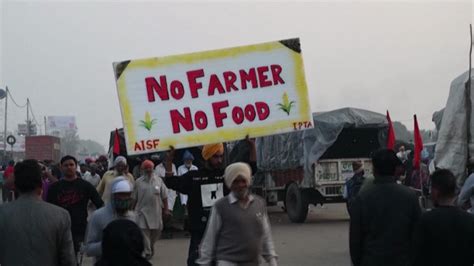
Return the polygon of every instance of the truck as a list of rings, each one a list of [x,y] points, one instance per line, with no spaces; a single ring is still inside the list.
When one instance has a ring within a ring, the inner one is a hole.
[[[306,130],[257,138],[257,163],[258,171],[254,177],[253,189],[258,194],[262,195],[266,200],[268,205],[275,205],[282,202],[289,218],[292,222],[301,223],[305,221],[307,217],[309,204],[316,204],[339,203],[344,202],[343,195],[343,190],[346,179],[353,175],[352,163],[358,161],[362,163],[366,178],[373,176],[370,156],[375,150],[386,147],[386,143],[388,131],[388,123],[384,115],[365,110],[353,108],[345,108],[327,112],[313,114],[314,128]]]
[[[52,160],[50,161],[59,162],[61,154],[60,149],[60,138],[53,136],[44,135],[42,136],[27,136],[25,139],[25,159],[34,159],[42,161]]]

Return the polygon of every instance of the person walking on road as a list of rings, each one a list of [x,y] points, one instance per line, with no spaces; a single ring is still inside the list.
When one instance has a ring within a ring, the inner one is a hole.
[[[183,155],[182,159],[184,163],[177,169],[177,176],[181,176],[185,174],[190,171],[197,171],[198,167],[193,164],[194,158],[194,156],[187,150],[186,150]],[[188,196],[183,194],[178,195],[180,196],[181,203],[184,207],[188,204],[187,203]]]
[[[90,169],[89,175],[83,176],[83,179],[89,182],[92,186],[97,187],[100,182],[101,179],[98,173],[97,174],[98,168],[98,167],[96,163],[91,163],[89,166],[89,171]]]
[[[156,176],[163,179],[166,177],[167,171],[165,168],[165,165],[171,164],[171,176],[177,176],[177,170],[175,164],[173,163],[174,157],[174,151],[168,151],[164,153],[163,152],[162,157],[163,161],[155,167],[155,172]],[[164,226],[162,234],[164,239],[169,239],[173,238],[173,225],[177,221],[175,221],[173,216],[167,216],[164,221]],[[172,212],[174,211],[176,206],[177,200],[177,192],[172,189],[167,189],[167,205]]]
[[[375,152],[372,157],[372,161],[375,179],[372,186],[359,192],[351,208],[350,231],[350,254],[354,266],[404,266],[409,265],[412,239],[415,227],[421,214],[421,210],[415,192],[404,186],[396,183],[396,176],[397,167],[402,164],[393,150],[383,149]]]
[[[71,232],[71,219],[69,213],[64,209],[45,202],[41,199],[42,189],[42,172],[39,163],[35,160],[26,160],[17,164],[14,169],[15,177],[15,185],[20,194],[18,199],[10,203],[0,205],[0,265],[5,266],[36,266],[40,265],[55,266],[75,266],[76,263]]]
[[[365,175],[362,162],[358,161],[356,161],[352,163],[353,174],[354,173],[352,177],[347,180],[344,187],[344,191],[343,195],[346,200],[346,204],[348,212],[350,213],[351,206],[353,201],[354,201],[358,194],[365,180],[364,173]]]
[[[111,185],[115,178],[122,176],[127,179],[133,186],[135,181],[133,176],[128,172],[128,168],[127,159],[122,156],[118,156],[114,161],[114,169],[106,172],[103,176],[98,186],[97,185],[97,190],[101,196],[106,205],[110,200],[110,195],[111,195],[110,191]]]
[[[154,254],[154,244],[160,237],[163,226],[162,216],[169,217],[171,213],[168,206],[167,195],[168,195],[166,187],[163,180],[154,173],[154,166],[153,162],[149,160],[145,160],[141,165],[143,175],[139,178],[136,181],[132,197],[136,203],[135,210],[137,217],[137,224],[142,231],[146,241],[145,248],[145,255],[147,259],[151,259]]]
[[[265,201],[259,197],[251,194],[249,189],[251,181],[252,169],[247,163],[235,163],[228,166],[225,171],[225,184],[232,191],[227,196],[219,200],[214,204],[204,237],[200,249],[200,257],[197,262],[201,265],[212,265],[215,261],[217,266],[239,265],[252,266],[256,266],[260,265],[260,257],[262,257],[272,266],[277,266],[277,257],[271,235],[270,226],[266,210]]]
[[[153,265],[142,256],[144,249],[144,239],[140,229],[138,227],[133,221],[121,219],[120,220],[116,220],[107,225],[103,232],[102,256],[100,260],[95,263],[95,266],[149,266]]]
[[[15,161],[11,160],[3,173],[2,198],[3,202],[8,202],[14,200],[15,187],[14,182],[14,171]]]
[[[190,222],[189,227],[191,235],[190,244],[188,254],[187,265],[192,266],[199,265],[195,262],[199,255],[199,246],[202,240],[204,234],[211,209],[215,202],[227,195],[229,191],[224,185],[224,167],[223,163],[224,153],[224,145],[221,143],[215,144],[205,145],[202,150],[202,156],[205,161],[205,166],[196,171],[191,171],[181,176],[173,176],[172,167],[169,163],[165,165],[166,169],[166,174],[165,183],[168,188],[174,189],[180,193],[188,195],[188,210]],[[251,166],[254,173],[257,165],[255,163],[256,159],[255,141],[251,139],[247,138],[247,142],[250,147],[250,152],[248,162]]]
[[[97,209],[103,206],[103,202],[96,190],[92,185],[78,176],[76,172],[77,166],[77,160],[71,156],[66,156],[61,159],[61,165],[64,176],[64,178],[52,184],[49,189],[47,197],[48,202],[63,208],[69,212],[72,224],[71,226],[72,236],[74,244],[74,249],[77,254],[80,250],[80,246],[84,239],[87,225],[88,209],[88,203],[90,199]]]
[[[85,242],[85,247],[84,249],[87,256],[91,256],[98,260],[102,254],[102,249],[103,231],[111,221],[122,219],[126,219],[135,221],[136,217],[134,213],[131,211],[132,207],[132,194],[133,188],[127,178],[120,176],[113,180],[110,191],[111,195],[111,201],[104,206],[93,213],[89,221]]]

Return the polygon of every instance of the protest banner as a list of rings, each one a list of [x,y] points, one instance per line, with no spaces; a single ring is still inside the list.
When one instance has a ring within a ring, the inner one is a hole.
[[[133,155],[166,150],[172,145],[176,148],[183,148],[219,142],[243,139],[246,135],[256,137],[312,128],[313,123],[304,71],[299,39],[292,39],[282,41],[188,54],[163,57],[132,60],[114,63],[114,68],[128,154]]]

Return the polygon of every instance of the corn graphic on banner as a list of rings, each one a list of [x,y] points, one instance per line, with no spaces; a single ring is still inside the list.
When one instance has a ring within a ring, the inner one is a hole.
[[[246,135],[256,137],[312,128],[313,124],[306,83],[299,38],[280,41],[188,54],[154,58],[131,60],[114,63],[114,68],[128,154],[133,155],[168,150],[171,145],[177,148],[183,148],[213,143],[243,139]]]

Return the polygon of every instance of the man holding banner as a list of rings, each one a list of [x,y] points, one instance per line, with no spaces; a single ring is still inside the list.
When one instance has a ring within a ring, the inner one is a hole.
[[[195,261],[199,256],[198,248],[202,240],[210,214],[210,210],[215,202],[227,195],[229,191],[224,185],[224,166],[223,162],[224,154],[224,145],[221,143],[215,144],[205,145],[202,150],[202,156],[205,161],[205,167],[195,171],[191,171],[182,176],[172,176],[172,164],[165,165],[166,169],[166,177],[165,182],[168,187],[188,196],[188,208],[190,223],[190,229],[191,237],[188,256],[187,265],[190,266],[198,265]],[[253,173],[256,171],[256,156],[255,141],[247,138],[247,142],[250,146],[250,154],[247,162],[251,165]]]

